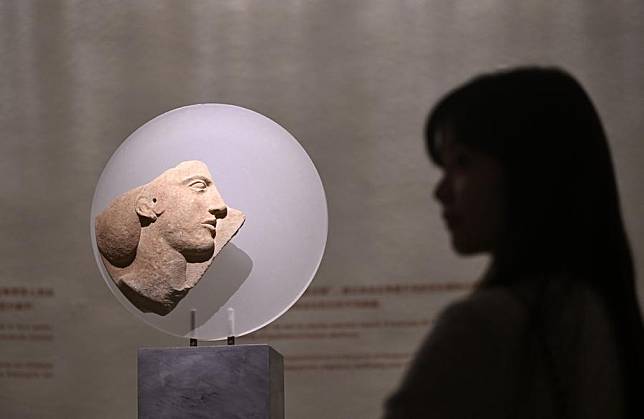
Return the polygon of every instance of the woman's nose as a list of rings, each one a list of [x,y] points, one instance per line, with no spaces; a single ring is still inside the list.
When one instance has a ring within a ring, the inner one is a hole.
[[[444,204],[447,202],[449,196],[448,191],[448,181],[447,176],[444,175],[439,182],[436,187],[433,194],[434,198],[441,203]]]

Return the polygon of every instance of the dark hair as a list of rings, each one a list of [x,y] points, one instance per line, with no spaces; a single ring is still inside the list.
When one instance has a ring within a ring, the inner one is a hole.
[[[621,215],[614,171],[606,136],[598,115],[589,97],[580,84],[568,72],[555,68],[526,67],[479,76],[448,94],[432,109],[426,125],[427,150],[432,160],[441,166],[441,147],[445,141],[455,141],[488,153],[498,159],[505,174],[509,238],[499,253],[507,255],[499,268],[501,272],[560,273],[588,282],[605,301],[616,335],[626,387],[627,407],[631,416],[644,417],[644,406],[637,393],[644,384],[644,330],[638,306],[632,258]],[[513,280],[514,275],[499,275],[491,280],[503,285]]]

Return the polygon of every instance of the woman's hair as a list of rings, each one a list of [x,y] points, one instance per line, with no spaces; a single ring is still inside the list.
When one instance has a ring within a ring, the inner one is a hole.
[[[587,281],[605,301],[616,333],[622,368],[627,387],[627,403],[631,416],[643,412],[643,404],[637,392],[644,383],[644,330],[638,306],[632,258],[621,215],[617,187],[607,139],[598,115],[589,97],[580,84],[569,74],[561,69],[526,67],[479,76],[451,92],[438,102],[430,114],[426,126],[427,149],[432,161],[441,166],[441,148],[446,141],[454,141],[487,153],[498,160],[502,168],[506,184],[506,207],[508,236],[499,251],[503,256],[499,272],[513,272],[546,274],[566,273],[565,277]],[[506,284],[518,276],[508,274],[492,278],[498,284]]]

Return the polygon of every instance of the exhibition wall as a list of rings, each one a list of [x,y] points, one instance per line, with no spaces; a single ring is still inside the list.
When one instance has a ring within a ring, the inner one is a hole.
[[[187,346],[188,340],[167,335],[145,324],[119,304],[100,276],[90,245],[90,208],[97,180],[112,153],[137,127],[168,110],[195,103],[226,103],[252,109],[276,121],[298,139],[315,164],[327,194],[329,225],[326,251],[316,277],[300,301],[275,322],[237,342],[270,344],[284,355],[286,416],[291,419],[366,419],[380,416],[383,401],[396,387],[415,349],[442,308],[471,290],[487,263],[486,257],[458,258],[453,252],[432,194],[441,172],[427,161],[422,140],[423,121],[432,104],[445,92],[478,73],[523,64],[557,65],[569,70],[587,87],[603,119],[613,151],[625,221],[634,253],[640,296],[644,296],[644,198],[641,185],[644,175],[644,118],[644,54],[644,3],[637,1],[450,0],[406,1],[247,1],[13,1],[0,1],[0,258],[0,416],[8,418],[134,418],[137,413],[137,348]]]

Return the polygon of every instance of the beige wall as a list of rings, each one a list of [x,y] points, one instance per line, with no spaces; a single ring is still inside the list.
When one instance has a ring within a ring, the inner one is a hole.
[[[378,415],[383,397],[394,388],[415,345],[426,332],[435,312],[461,293],[480,272],[484,259],[459,260],[451,253],[431,191],[439,173],[426,162],[421,141],[422,120],[432,103],[450,88],[481,71],[524,63],[555,64],[571,70],[590,91],[603,117],[613,147],[625,217],[641,279],[644,272],[644,199],[640,188],[644,173],[644,118],[644,54],[644,3],[637,1],[450,0],[440,1],[94,1],[0,1],[0,256],[0,408],[3,417],[64,418],[136,417],[136,348],[144,346],[166,346],[187,344],[149,328],[120,307],[99,277],[89,246],[89,209],[94,187],[104,164],[123,139],[150,118],[181,105],[204,102],[231,103],[257,110],[282,124],[298,138],[316,164],[327,190],[330,223],[327,251],[313,286],[320,294],[307,296],[304,301],[377,301],[377,307],[322,310],[300,305],[254,339],[274,344],[286,357],[287,414],[290,419],[371,418]],[[335,333],[285,336],[284,331],[311,330],[315,325]],[[346,286],[380,286],[382,289],[347,290]],[[459,284],[456,291],[445,290],[444,284]],[[407,285],[395,292],[386,285]]]

